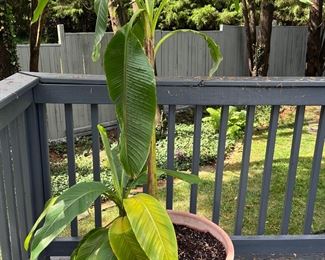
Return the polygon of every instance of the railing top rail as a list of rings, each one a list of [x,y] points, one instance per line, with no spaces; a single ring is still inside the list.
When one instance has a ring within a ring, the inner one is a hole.
[[[325,77],[215,77],[211,78],[205,77],[178,77],[176,78],[157,78],[157,82],[159,86],[182,86],[215,87],[222,87],[226,86],[239,87],[273,87],[277,88],[282,87],[325,87]],[[106,85],[105,75],[66,74],[48,73],[39,73],[23,72],[26,74],[38,77],[41,83],[48,84],[54,84],[58,83],[63,84],[73,84],[96,85]]]
[[[1,109],[13,101],[18,99],[30,89],[35,86],[36,86],[39,80],[38,78],[31,75],[27,75],[22,73],[17,73],[1,81],[0,82],[0,109]]]
[[[160,104],[181,105],[325,105],[325,78],[320,77],[316,78],[278,77],[253,78],[241,77],[198,78],[184,78],[166,79],[158,78],[157,85],[158,100]],[[28,75],[39,77],[40,83],[34,90],[34,100],[37,103],[70,104],[111,104],[111,102],[107,97],[106,81],[103,75],[77,75],[42,73],[32,73]]]

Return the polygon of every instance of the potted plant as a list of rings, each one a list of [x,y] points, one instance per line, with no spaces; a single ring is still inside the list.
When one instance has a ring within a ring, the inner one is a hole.
[[[104,64],[109,95],[116,106],[116,113],[121,132],[118,146],[112,150],[105,128],[99,125],[98,128],[109,163],[112,182],[110,188],[99,182],[80,183],[73,186],[60,195],[49,200],[44,210],[26,238],[24,246],[26,250],[30,250],[30,260],[36,259],[45,248],[66,228],[75,217],[87,210],[101,194],[115,203],[119,210],[119,214],[110,224],[105,227],[94,229],[84,236],[71,256],[73,260],[84,259],[178,259],[178,250],[176,236],[173,224],[184,226],[197,232],[208,232],[220,241],[226,247],[227,259],[232,259],[234,255],[232,243],[228,236],[215,224],[203,218],[187,213],[167,212],[154,197],[157,189],[157,175],[164,173],[191,183],[198,183],[200,179],[196,176],[170,170],[159,170],[157,174],[155,159],[155,119],[157,103],[156,92],[156,82],[153,67],[155,54],[163,42],[178,31],[189,31],[202,37],[207,41],[213,60],[213,67],[210,72],[211,76],[216,70],[222,59],[218,45],[208,36],[199,32],[188,30],[178,30],[166,35],[155,47],[154,42],[154,32],[160,13],[167,1],[163,0],[156,10],[154,0],[136,0],[136,10],[128,23],[118,30],[107,46],[104,58]],[[96,33],[93,57],[98,58],[100,42],[106,29],[107,5],[107,0],[95,0],[95,7],[98,17],[96,27]],[[142,193],[129,197],[131,189],[147,181],[149,194]],[[46,4],[47,0],[39,1],[39,5],[34,14],[34,22],[38,19]]]

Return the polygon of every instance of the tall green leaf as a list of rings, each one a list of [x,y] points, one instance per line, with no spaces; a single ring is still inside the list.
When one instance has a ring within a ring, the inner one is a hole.
[[[169,33],[162,38],[157,44],[155,48],[155,55],[156,55],[160,47],[167,39],[171,37],[177,33],[183,32],[184,33],[189,32],[198,35],[204,39],[208,45],[213,63],[212,67],[209,72],[209,76],[212,77],[218,69],[218,68],[220,64],[223,59],[219,45],[210,37],[206,34],[198,31],[187,29],[179,29],[181,30],[176,30]]]
[[[36,8],[33,13],[33,17],[31,23],[35,23],[40,17],[42,15],[45,8],[49,1],[50,0],[39,0],[38,3],[37,7]]]
[[[114,252],[118,259],[123,260],[144,260],[148,258],[140,246],[131,228],[129,221],[127,217],[118,217],[113,223],[109,230],[109,240],[112,248]]]
[[[138,175],[142,170],[146,162],[148,156],[155,116],[156,98],[155,78],[153,69],[150,64],[139,41],[132,31],[130,24],[125,24],[114,36],[108,45],[105,55],[105,70],[108,88],[110,96],[116,105],[116,111],[121,131],[120,146],[120,160],[126,172],[132,177]],[[142,100],[146,102],[139,102]]]
[[[100,56],[101,41],[104,36],[105,33],[107,28],[108,16],[108,0],[94,0],[94,5],[97,16],[95,30],[95,34],[93,47],[92,58],[94,62],[98,60]]]
[[[151,22],[153,20],[154,12],[154,10],[155,0],[145,0],[146,10],[149,16]]]
[[[89,232],[80,243],[77,249],[76,249],[71,257],[71,260],[85,260],[83,259],[92,260],[117,260],[110,246],[108,238],[108,230],[105,228],[98,228]]]
[[[118,197],[118,199],[122,201],[123,195],[122,190],[124,189],[121,186],[119,181],[121,177],[119,177],[119,175],[121,176],[122,175],[122,171],[121,167],[118,167],[119,164],[118,157],[113,155],[109,141],[106,130],[103,126],[99,125],[97,127],[99,131],[104,147],[110,166],[112,177],[112,181],[113,185]]]
[[[158,9],[157,10],[154,14],[153,22],[152,27],[153,31],[152,34],[154,35],[157,24],[161,13],[163,9],[166,5],[168,2],[168,0],[162,0],[159,5]]]
[[[177,178],[191,184],[199,184],[201,180],[200,179],[197,175],[189,174],[184,173],[182,172],[166,169],[157,169],[159,173],[159,175],[163,174],[163,173],[173,177],[176,178]]]
[[[59,196],[56,203],[52,206],[51,206],[46,215],[44,225],[36,232],[31,244],[31,254],[30,259],[32,260],[36,259],[43,250],[53,241],[55,237],[59,235],[74,218],[88,209],[96,198],[107,190],[104,184],[97,182],[86,182],[74,185]]]
[[[46,204],[43,211],[39,217],[34,224],[32,228],[29,233],[25,239],[24,244],[24,249],[27,251],[29,248],[30,242],[33,236],[36,229],[40,224],[45,217],[48,212],[53,205],[54,205],[57,200],[58,197],[54,197],[50,199],[49,199]]]
[[[123,201],[126,213],[133,231],[140,245],[150,260],[171,260],[178,259],[178,254],[176,237],[173,225],[166,211],[156,199],[146,194],[139,194]]]

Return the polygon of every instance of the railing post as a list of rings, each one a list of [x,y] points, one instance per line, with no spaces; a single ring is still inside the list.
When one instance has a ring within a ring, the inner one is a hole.
[[[46,113],[46,108],[44,104],[32,104],[26,111],[26,124],[28,144],[29,157],[31,172],[31,177],[30,175],[32,185],[34,206],[33,210],[34,216],[34,220],[41,213],[46,202],[50,198],[51,194],[51,189],[50,180],[48,140],[47,134]]]

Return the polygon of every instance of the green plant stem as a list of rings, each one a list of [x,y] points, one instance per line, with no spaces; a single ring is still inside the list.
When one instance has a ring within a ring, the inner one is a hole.
[[[148,163],[148,193],[153,196],[156,197],[158,188],[157,187],[157,178],[156,159],[156,138],[155,131],[153,131],[151,142],[150,152],[149,155],[147,165]]]
[[[148,192],[149,194],[155,197],[157,196],[157,186],[158,188],[157,181],[156,157],[156,139],[155,128],[156,124],[155,122],[153,129],[151,141],[151,145],[147,163],[148,167],[148,182],[147,180]],[[145,41],[144,45],[145,49],[145,52],[153,69],[154,69],[155,58],[154,55],[154,37],[151,31],[150,23],[149,19],[146,15],[145,18]]]

